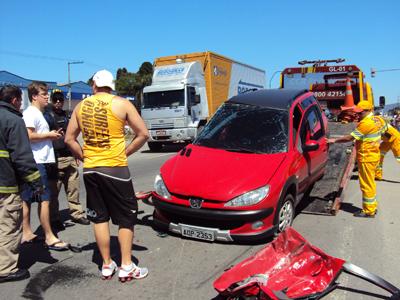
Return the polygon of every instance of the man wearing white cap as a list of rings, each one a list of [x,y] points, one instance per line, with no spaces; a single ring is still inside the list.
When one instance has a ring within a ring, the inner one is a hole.
[[[110,250],[110,243],[109,220],[119,226],[118,237],[121,253],[121,266],[119,270],[119,278],[121,282],[147,277],[148,272],[147,268],[140,268],[133,263],[131,259],[133,236],[133,228],[136,222],[138,207],[127,162],[127,157],[142,147],[150,136],[143,121],[134,106],[127,100],[111,93],[115,88],[113,75],[108,70],[101,70],[94,74],[92,87],[94,95],[85,99],[75,108],[68,126],[65,141],[77,158],[83,160],[83,176],[87,194],[87,218],[94,223],[94,230],[96,241],[103,259],[102,272],[103,279],[110,279],[118,269],[116,263],[111,259]],[[126,148],[124,136],[124,126],[126,121],[135,133],[135,137]],[[76,138],[82,131],[84,143],[82,149]]]

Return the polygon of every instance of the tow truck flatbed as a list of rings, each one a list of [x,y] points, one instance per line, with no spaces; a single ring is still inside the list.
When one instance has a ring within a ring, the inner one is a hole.
[[[303,199],[302,211],[304,213],[330,215],[334,215],[339,211],[343,191],[347,184],[353,170],[355,161],[355,150],[353,144],[347,143],[336,143],[329,146],[329,158],[324,176],[314,184],[313,188],[309,191],[309,195]],[[336,137],[348,134],[353,131],[357,124],[353,123],[346,124],[335,122],[328,122],[329,133],[329,137]]]

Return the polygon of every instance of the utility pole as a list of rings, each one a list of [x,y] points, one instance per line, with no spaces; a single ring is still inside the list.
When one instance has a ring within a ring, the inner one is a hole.
[[[82,64],[85,62],[81,61],[71,61],[73,62],[68,62],[68,96],[67,94],[68,102],[68,111],[70,114],[71,110],[71,88],[70,71],[70,65],[73,64]]]

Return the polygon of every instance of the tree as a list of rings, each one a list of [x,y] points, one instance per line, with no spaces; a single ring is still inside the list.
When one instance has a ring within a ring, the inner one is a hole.
[[[120,68],[117,70],[116,81],[116,90],[119,95],[124,96],[135,96],[135,104],[139,110],[141,106],[142,94],[143,88],[146,86],[151,85],[153,72],[153,65],[149,62],[145,62],[141,64],[141,65],[137,73],[128,72],[126,68]]]

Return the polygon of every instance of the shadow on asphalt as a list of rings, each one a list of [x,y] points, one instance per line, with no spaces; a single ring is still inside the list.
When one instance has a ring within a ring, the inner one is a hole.
[[[40,262],[48,264],[53,264],[59,261],[51,256],[50,250],[46,249],[42,243],[32,243],[28,244],[21,245],[20,249],[20,253],[18,265],[19,268],[28,269],[33,266],[36,262]]]
[[[342,202],[340,206],[340,210],[343,211],[353,214],[356,212],[357,212],[361,209],[360,208],[355,206],[351,203]]]
[[[83,251],[93,251],[92,260],[93,263],[97,264],[97,265],[100,271],[101,270],[102,262],[102,258],[98,248],[96,242],[93,242],[83,246],[81,249]],[[119,265],[121,264],[121,255],[119,247],[118,237],[114,236],[111,236],[110,243],[110,250],[112,259]],[[148,250],[148,248],[137,244],[133,244],[132,249],[132,251],[144,251]],[[137,259],[137,258],[132,256],[132,260],[135,264],[139,263]]]

